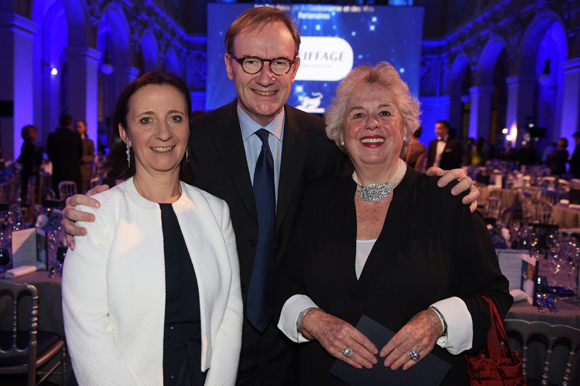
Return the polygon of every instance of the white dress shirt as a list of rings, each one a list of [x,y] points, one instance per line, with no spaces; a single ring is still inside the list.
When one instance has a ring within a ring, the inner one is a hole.
[[[238,103],[237,110],[242,133],[242,137],[245,151],[248,168],[253,186],[254,173],[256,165],[262,146],[262,141],[255,133],[262,128],[266,130],[270,133],[268,140],[274,163],[274,176],[276,199],[277,203],[280,169],[282,154],[282,142],[284,127],[284,120],[285,114],[283,108],[272,122],[265,127],[263,127],[251,119],[241,108]]]

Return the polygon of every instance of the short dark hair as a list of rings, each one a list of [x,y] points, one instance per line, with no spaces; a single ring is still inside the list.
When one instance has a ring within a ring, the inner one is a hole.
[[[23,127],[21,131],[21,136],[25,141],[30,139],[29,132],[31,130],[38,132],[38,130],[36,126],[32,125],[27,125]]]
[[[423,129],[422,126],[419,126],[415,132],[413,133],[413,137],[417,139],[421,137]]]
[[[71,115],[67,114],[62,114],[59,119],[59,123],[60,127],[69,127],[72,123],[73,119]]]
[[[265,25],[280,21],[286,26],[291,34],[295,44],[295,56],[298,55],[300,43],[300,36],[294,19],[284,11],[271,7],[264,6],[251,8],[242,13],[230,26],[227,31],[225,37],[225,44],[227,53],[233,54],[234,46],[234,40],[239,34],[248,32],[248,31],[264,27]]]
[[[580,132],[575,132],[573,135],[573,137],[580,138]]]
[[[189,89],[185,81],[179,77],[166,73],[156,71],[147,73],[139,77],[129,84],[121,93],[117,99],[113,113],[111,137],[109,143],[109,152],[100,170],[106,171],[110,178],[126,179],[135,175],[135,167],[134,152],[130,153],[131,160],[130,167],[127,167],[126,150],[126,145],[120,135],[119,124],[127,129],[127,122],[126,118],[129,111],[129,103],[131,98],[137,90],[147,85],[169,85],[174,87],[181,92],[186,102],[187,108],[186,114],[189,123],[191,115],[192,103]],[[191,165],[184,156],[180,166],[179,179],[187,183],[192,183],[193,179],[193,171]]]
[[[450,130],[450,125],[449,121],[445,120],[439,120],[435,123],[437,124],[441,124],[443,125],[448,129],[446,130]]]

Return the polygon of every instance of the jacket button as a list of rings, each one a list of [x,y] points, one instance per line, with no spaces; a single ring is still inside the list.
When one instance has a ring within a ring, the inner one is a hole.
[[[245,285],[241,285],[241,291],[243,294],[246,293],[247,288],[246,287]]]
[[[251,239],[249,241],[249,246],[251,247],[255,247],[256,243],[255,240]]]
[[[172,374],[170,375],[171,379],[175,379],[176,375],[174,374]]]
[[[174,329],[174,325],[172,325],[174,324],[170,325],[170,329],[173,330]]]

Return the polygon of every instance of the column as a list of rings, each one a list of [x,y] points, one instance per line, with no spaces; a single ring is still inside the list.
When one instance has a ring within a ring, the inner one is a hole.
[[[517,133],[518,128],[523,127],[526,120],[526,116],[533,116],[534,100],[534,91],[537,78],[535,75],[515,75],[506,78],[506,82],[508,89],[508,99],[506,117],[506,127],[511,134]],[[551,142],[551,138],[547,139]]]
[[[90,47],[67,47],[66,51],[68,59],[68,106],[68,113],[73,116],[73,119],[84,119],[87,123],[88,138],[97,138],[98,134],[98,67],[101,54],[99,51]]]
[[[114,71],[112,75],[114,78],[114,92],[115,100],[120,94],[128,84],[129,84],[139,76],[140,69],[130,66],[115,66]]]
[[[571,138],[574,133],[580,130],[580,58],[575,58],[567,61],[563,62],[565,80],[564,85],[564,94],[563,99],[561,136]]]
[[[471,102],[470,109],[469,136],[476,139],[480,137],[489,137],[491,121],[492,95],[494,90],[494,86],[474,86],[469,89]]]
[[[0,40],[3,46],[2,51],[3,58],[0,62],[0,99],[3,110],[0,117],[0,128],[2,143],[3,157],[7,160],[17,159],[19,157],[23,141],[21,137],[21,130],[23,126],[34,123],[33,86],[33,35],[37,27],[32,21],[15,14],[0,14]]]

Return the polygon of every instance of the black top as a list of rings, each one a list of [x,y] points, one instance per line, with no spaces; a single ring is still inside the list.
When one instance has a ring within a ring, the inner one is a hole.
[[[305,195],[302,211],[298,220],[282,266],[275,280],[275,293],[280,301],[275,305],[278,316],[286,299],[296,294],[306,294],[324,311],[356,326],[363,313],[396,333],[416,314],[435,302],[456,295],[465,302],[473,321],[473,349],[477,350],[485,343],[490,323],[489,307],[486,301],[473,291],[484,291],[493,299],[501,315],[505,316],[512,303],[507,279],[501,274],[492,241],[483,221],[477,213],[470,213],[469,208],[461,203],[462,196],[453,196],[450,192],[451,186],[438,188],[437,179],[425,176],[408,167],[405,177],[393,192],[393,197],[382,231],[373,248],[358,281],[355,272],[356,244],[356,212],[354,198],[357,186],[351,178],[327,180],[314,184]],[[316,341],[300,345],[300,385],[345,385],[345,383],[330,375],[329,370],[335,359]],[[436,345],[431,354],[451,363],[453,367],[442,385],[469,385],[464,355],[453,356]]]
[[[176,215],[171,204],[160,204],[164,246],[166,293],[163,370],[164,378],[164,385],[179,385],[186,384],[184,379],[191,375],[195,378],[200,377],[201,383],[191,382],[192,385],[203,384],[204,374],[201,373],[201,342],[199,294],[195,271]]]

